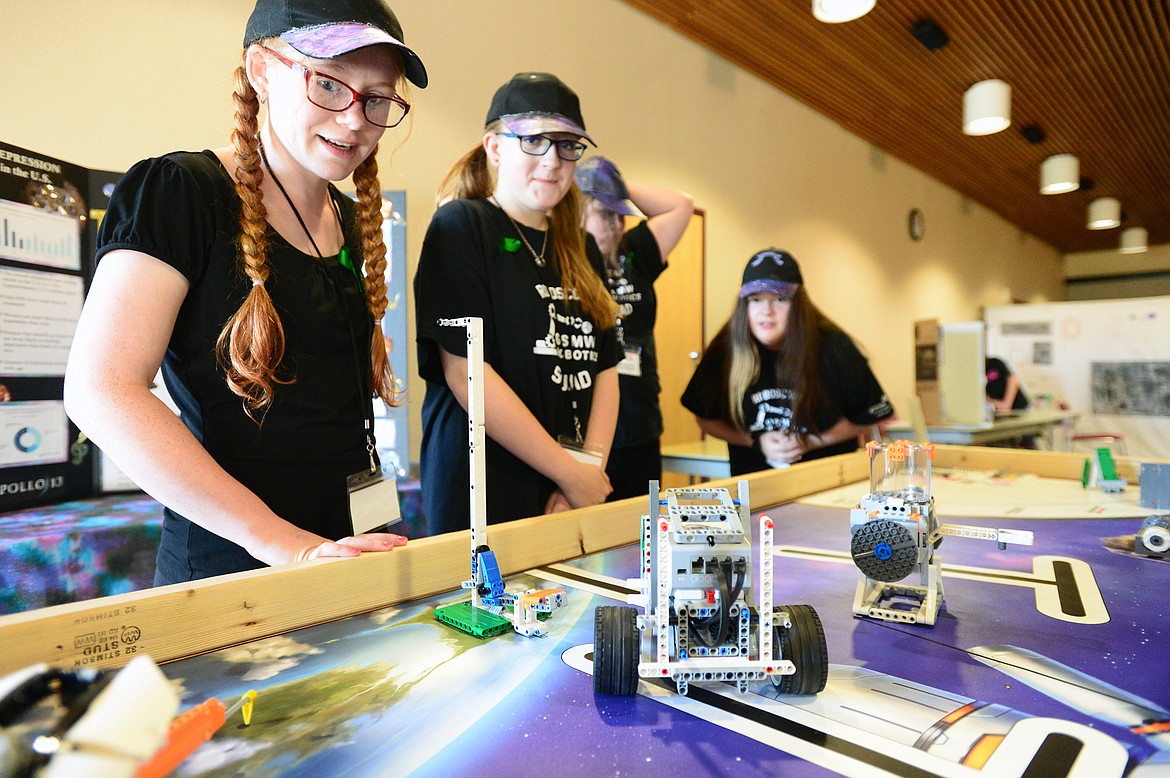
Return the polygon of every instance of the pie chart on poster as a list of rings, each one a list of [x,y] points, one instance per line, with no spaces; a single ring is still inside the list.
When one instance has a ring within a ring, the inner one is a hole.
[[[39,447],[41,443],[41,434],[36,429],[29,427],[23,427],[18,431],[14,437],[14,443],[17,449],[23,452],[28,453],[36,451]]]

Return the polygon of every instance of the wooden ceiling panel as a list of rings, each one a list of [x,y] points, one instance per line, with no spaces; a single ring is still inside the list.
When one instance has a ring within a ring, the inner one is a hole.
[[[1090,231],[1085,226],[1088,204],[1098,196],[1115,196],[1122,202],[1123,227],[1145,226],[1153,243],[1170,243],[1170,13],[1167,0],[882,0],[862,19],[835,25],[815,21],[807,0],[688,0],[666,3],[655,0],[625,1],[794,97],[860,137],[952,187],[1064,252],[1116,248],[1120,230]],[[970,85],[989,78],[1000,78],[1012,85],[1012,127],[993,136],[969,137],[961,129],[963,94]],[[1062,195],[1039,194],[1039,169],[1045,157],[1068,152],[1079,157],[1082,177],[1092,179],[1093,187]],[[909,33],[912,24],[929,17],[951,38],[947,46],[930,52]],[[1019,132],[1027,125],[1040,126],[1048,138],[1033,146]]]

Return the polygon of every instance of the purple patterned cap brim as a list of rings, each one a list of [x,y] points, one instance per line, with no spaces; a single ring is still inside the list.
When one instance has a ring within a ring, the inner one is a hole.
[[[405,74],[412,83],[421,88],[426,88],[428,79],[425,69],[417,55],[404,44],[380,28],[356,22],[340,23],[295,29],[282,33],[279,37],[303,55],[318,59],[330,59],[366,47],[379,44],[391,44],[401,51],[404,60]]]
[[[756,279],[742,285],[739,294],[740,299],[756,294],[772,294],[783,300],[791,300],[800,287],[800,283],[791,283],[770,279]]]
[[[609,210],[625,216],[629,216],[641,219],[647,218],[643,212],[629,199],[622,199],[608,192],[596,191],[585,193],[589,196],[594,198]]]
[[[558,114],[536,113],[518,114],[501,116],[500,120],[511,133],[518,135],[531,135],[561,132],[574,134],[586,140],[593,145],[597,145],[584,129],[572,121]]]

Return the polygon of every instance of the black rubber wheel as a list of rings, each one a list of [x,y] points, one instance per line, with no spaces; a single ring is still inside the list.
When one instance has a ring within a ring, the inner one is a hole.
[[[828,672],[828,655],[824,629],[816,611],[808,605],[779,606],[776,610],[789,612],[791,627],[786,629],[780,626],[775,626],[774,645],[775,658],[791,660],[796,667],[796,673],[772,679],[781,694],[802,695],[818,694],[826,687]]]
[[[638,666],[640,658],[640,637],[636,624],[636,609],[623,606],[602,606],[595,609],[595,626],[593,656],[594,693],[622,696],[635,696],[638,686]]]

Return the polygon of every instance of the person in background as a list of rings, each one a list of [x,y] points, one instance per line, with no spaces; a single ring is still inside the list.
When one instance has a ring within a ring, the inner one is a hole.
[[[355,531],[347,481],[351,476],[380,477],[372,434],[372,396],[397,403],[380,323],[387,305],[376,151],[386,129],[397,125],[409,111],[404,82],[424,88],[429,80],[420,58],[404,44],[399,20],[382,0],[258,0],[246,26],[241,63],[234,74],[235,121],[230,148],[174,153],[137,163],[119,181],[100,229],[97,269],[80,319],[66,371],[64,398],[70,417],[140,486],[165,506],[155,583],[164,584],[319,557],[344,557],[395,548],[406,541],[395,534]],[[180,409],[178,417],[149,391],[160,364],[169,393]],[[330,184],[352,176],[358,193],[357,205]],[[374,519],[394,508],[377,502]]]
[[[1021,388],[1017,376],[1011,371],[1003,360],[995,357],[985,358],[986,396],[993,405],[997,414],[1005,414],[1013,411],[1026,410],[1029,406],[1029,400]]]
[[[572,174],[589,141],[577,95],[552,73],[530,72],[517,74],[497,90],[491,102],[480,141],[456,163],[439,189],[440,206],[427,229],[415,278],[419,373],[426,383],[420,468],[424,515],[431,535],[469,528],[467,339],[463,328],[442,326],[441,320],[478,316],[483,322],[487,521],[493,523],[602,503],[612,488],[604,471],[618,412],[617,364],[622,359],[615,326],[615,305],[602,280],[603,258],[582,227],[585,206]]]
[[[620,404],[616,433],[606,470],[613,488],[610,500],[646,495],[650,480],[662,480],[660,440],[664,427],[659,402],[660,387],[654,333],[658,302],[653,283],[667,267],[667,257],[680,240],[693,214],[693,200],[688,194],[668,188],[632,181],[627,184],[615,164],[603,156],[591,156],[578,165],[575,178],[586,199],[586,229],[594,238],[605,260],[605,281],[619,309],[617,327],[625,358],[619,365]],[[625,217],[637,217],[638,223],[626,231]]]
[[[682,398],[683,405],[694,413],[703,432],[728,441],[732,476],[856,450],[869,427],[894,415],[892,406],[853,340],[814,305],[805,289],[799,265],[789,252],[771,248],[756,253],[746,265],[734,313],[708,346]]]

